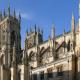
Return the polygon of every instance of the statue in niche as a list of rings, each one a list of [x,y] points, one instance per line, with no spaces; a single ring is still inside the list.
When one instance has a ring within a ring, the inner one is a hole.
[[[5,55],[6,49],[6,46],[4,45],[1,50],[0,57],[0,65],[5,64],[4,61],[5,57],[4,59]]]

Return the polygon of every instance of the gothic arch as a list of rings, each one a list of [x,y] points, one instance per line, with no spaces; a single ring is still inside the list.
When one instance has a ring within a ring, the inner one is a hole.
[[[15,31],[12,31],[11,34],[11,42],[13,46],[16,36],[15,38]]]
[[[69,38],[67,45],[67,51],[70,51],[70,40]]]

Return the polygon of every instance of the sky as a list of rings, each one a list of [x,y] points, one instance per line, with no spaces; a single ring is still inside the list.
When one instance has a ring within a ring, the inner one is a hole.
[[[43,35],[44,40],[47,40],[50,35],[51,37],[51,29],[53,25],[54,25],[54,26],[56,30],[56,35],[62,34],[65,27],[66,31],[66,32],[70,30],[71,28],[71,20],[72,14],[74,15],[76,24],[77,24],[78,20],[78,0],[0,0],[0,11],[3,11],[5,8],[6,12],[9,4],[10,2],[11,10],[12,13],[14,9],[16,10],[16,14],[17,16],[20,11],[21,15],[21,18],[22,16],[21,23],[21,44],[22,48],[24,48],[24,44],[26,35],[26,31],[27,29],[29,30],[31,26],[33,30],[34,28],[34,26],[35,24],[42,29],[43,29],[44,32]]]

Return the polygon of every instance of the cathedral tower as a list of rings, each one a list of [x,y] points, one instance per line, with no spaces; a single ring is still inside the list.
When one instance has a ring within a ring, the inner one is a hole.
[[[10,5],[7,10],[7,11],[6,13],[4,9],[4,13],[3,15],[1,11],[0,14],[0,51],[1,49],[5,44],[7,48],[8,58],[8,64],[10,64],[12,60],[12,54],[13,56],[12,51],[14,44],[15,41],[16,51],[17,54],[20,53],[21,49],[21,41],[20,28],[20,24],[21,18],[20,14],[18,19],[16,16],[16,14],[14,10],[14,15],[12,15],[10,9]]]
[[[28,49],[37,45],[38,45],[43,42],[43,31],[41,31],[41,30],[38,26],[38,29],[36,29],[36,25],[35,24],[34,30],[33,32],[31,28],[30,27],[30,32],[27,30],[25,42],[25,49]]]

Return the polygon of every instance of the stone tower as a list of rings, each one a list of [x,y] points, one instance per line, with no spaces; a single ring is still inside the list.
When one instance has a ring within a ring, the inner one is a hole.
[[[25,43],[25,49],[28,49],[39,44],[43,42],[43,31],[40,30],[40,28],[36,29],[36,24],[35,26],[35,30],[33,32],[31,28],[30,27],[30,32],[27,31],[29,30],[27,30]]]
[[[20,24],[21,18],[20,13],[18,18],[16,18],[16,14],[14,9],[14,13],[12,16],[10,9],[10,5],[7,10],[7,11],[6,13],[4,9],[4,13],[3,15],[1,11],[0,14],[0,51],[2,47],[2,46],[6,45],[7,47],[7,51],[8,55],[7,53],[8,57],[8,62],[9,66],[12,60],[12,54],[13,56],[12,52],[13,46],[15,41],[16,51],[16,53],[19,54],[21,49],[21,42],[20,29]]]

